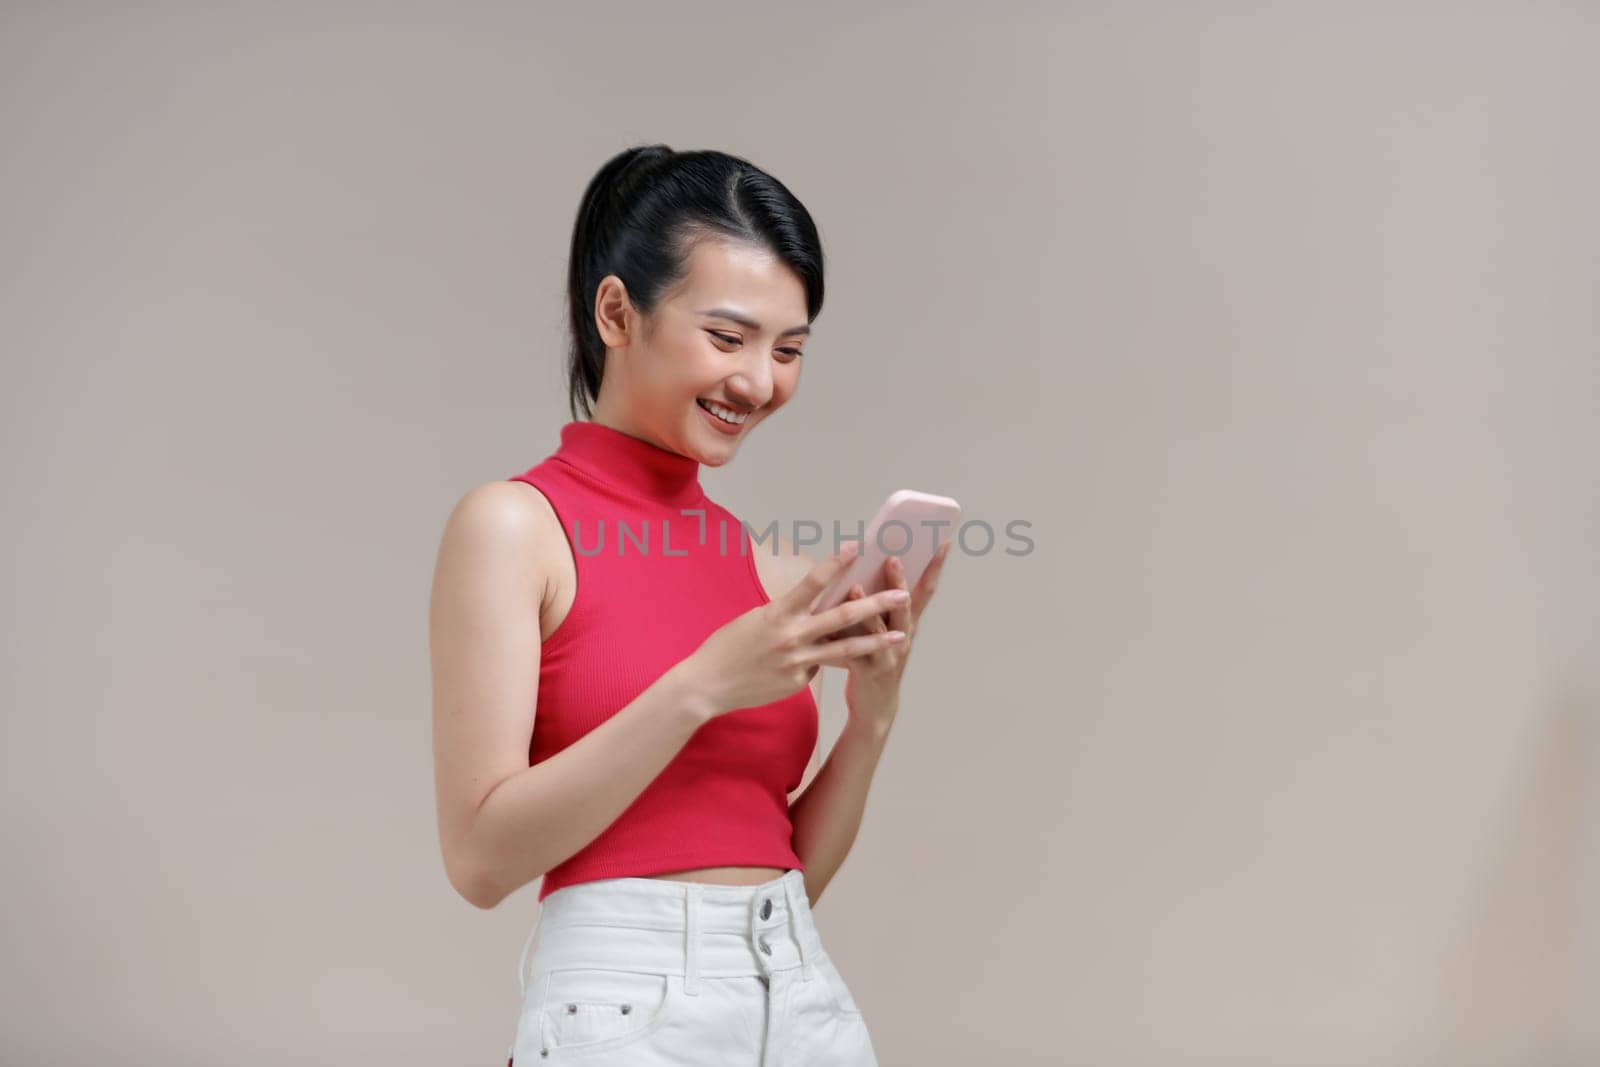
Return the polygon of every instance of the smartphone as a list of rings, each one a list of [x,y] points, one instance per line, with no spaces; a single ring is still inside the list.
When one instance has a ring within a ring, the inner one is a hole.
[[[953,499],[903,488],[890,494],[866,529],[859,554],[819,595],[812,608],[812,614],[828,610],[844,602],[853,586],[859,583],[867,596],[888,588],[885,564],[891,555],[900,557],[907,589],[914,590],[923,572],[941,547],[954,536],[961,514],[961,506]],[[938,526],[923,525],[926,522],[939,522]]]

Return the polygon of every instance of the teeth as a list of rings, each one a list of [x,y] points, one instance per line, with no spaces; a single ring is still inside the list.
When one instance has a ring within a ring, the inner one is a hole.
[[[700,405],[705,408],[724,421],[737,425],[741,424],[746,420],[747,415],[736,413],[729,409],[713,402],[699,400]]]

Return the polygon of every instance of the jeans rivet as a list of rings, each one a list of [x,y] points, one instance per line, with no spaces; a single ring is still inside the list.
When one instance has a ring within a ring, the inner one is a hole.
[[[622,1014],[629,1014],[631,1010],[631,1005],[627,1004],[623,1004],[620,1009]]]
[[[576,1013],[577,1009],[577,1005],[574,1003],[569,1003],[566,1005],[566,1009],[569,1014]]]

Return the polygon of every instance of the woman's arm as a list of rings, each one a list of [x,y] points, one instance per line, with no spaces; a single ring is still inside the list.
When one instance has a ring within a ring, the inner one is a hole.
[[[821,740],[820,729],[820,711],[822,703],[822,682],[825,676],[825,671],[819,670],[810,684],[814,702],[819,712],[819,737],[814,745],[801,781],[794,790],[787,794],[787,800],[791,805],[805,790],[818,771]]]
[[[870,727],[849,716],[824,763],[816,769],[821,740],[813,754],[807,782],[790,799],[789,812],[793,830],[792,844],[804,864],[804,881],[809,901],[815,904],[850,852],[859,830],[870,786],[889,731]],[[804,577],[817,563],[814,556],[780,538],[774,567],[762,576],[772,575],[768,595],[776,600]],[[813,683],[820,708],[821,671]]]
[[[540,656],[540,607],[545,597],[549,569],[540,563],[552,536],[566,540],[553,513],[542,512],[534,495],[512,482],[495,482],[476,488],[462,498],[447,521],[437,559],[429,611],[430,652],[433,675],[433,734],[438,825],[447,875],[454,889],[473,905],[487,909],[580,850],[606,829],[650,784],[713,713],[681,663],[670,669],[626,706],[565,749],[533,766],[526,765],[537,699]]]
[[[826,761],[801,796],[790,805],[794,849],[804,862],[804,883],[809,901],[815,905],[851,850],[856,839],[874,774],[887,740],[888,730],[874,727],[850,717],[838,735]]]
[[[905,639],[848,656],[843,663],[848,673],[845,689],[848,720],[826,764],[811,786],[791,808],[796,849],[806,860],[805,883],[814,903],[853,844],[871,780],[899,708],[901,683],[920,618],[934,594],[952,542],[943,543],[912,589],[908,587],[900,557],[893,556],[884,564],[884,581],[901,599],[887,603],[886,612],[875,603],[859,624],[871,635],[902,633]],[[849,592],[847,603],[865,604],[867,595],[858,583]]]

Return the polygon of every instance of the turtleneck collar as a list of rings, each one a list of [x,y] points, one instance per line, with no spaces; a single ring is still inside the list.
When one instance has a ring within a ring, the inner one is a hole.
[[[560,429],[560,446],[553,455],[596,479],[628,493],[671,505],[694,504],[704,496],[698,478],[700,464],[697,460],[663,448],[637,437],[596,422],[570,421]]]

